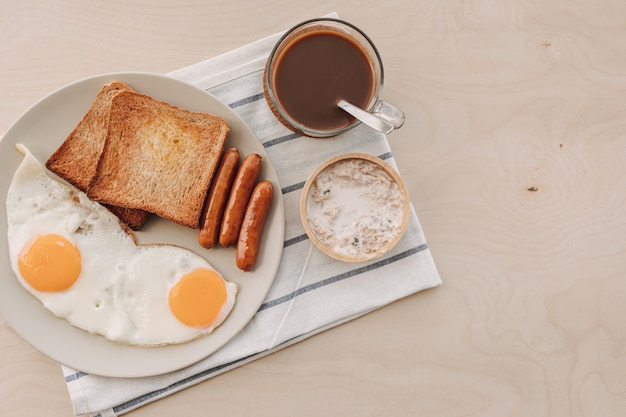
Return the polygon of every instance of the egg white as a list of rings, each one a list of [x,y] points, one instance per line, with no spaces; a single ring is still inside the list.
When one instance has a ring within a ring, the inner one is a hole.
[[[237,289],[236,284],[226,281],[227,299],[214,323],[206,328],[189,327],[179,322],[170,310],[167,301],[169,289],[173,287],[182,274],[199,267],[215,270],[204,258],[184,248],[168,245],[137,245],[134,235],[120,224],[118,218],[101,205],[90,200],[83,192],[50,176],[41,162],[23,145],[16,145],[25,156],[15,173],[7,194],[7,207],[8,243],[11,266],[21,285],[55,315],[88,332],[101,335],[113,341],[134,345],[151,346],[185,342],[210,333],[224,321],[234,306]],[[78,247],[82,258],[82,268],[78,279],[68,290],[57,292],[41,292],[34,289],[23,279],[18,267],[18,256],[24,245],[34,236],[52,233],[61,235]]]

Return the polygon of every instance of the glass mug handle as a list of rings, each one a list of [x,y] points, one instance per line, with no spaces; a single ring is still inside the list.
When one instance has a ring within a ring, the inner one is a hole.
[[[374,115],[389,122],[396,130],[402,127],[405,121],[405,114],[399,109],[391,104],[386,102],[380,99],[376,104],[371,112]]]
[[[340,100],[337,105],[342,109],[356,118],[368,126],[382,133],[389,133],[395,129],[399,128],[403,125],[405,118],[404,113],[394,106],[381,100],[376,103],[372,110],[368,112],[344,100]]]

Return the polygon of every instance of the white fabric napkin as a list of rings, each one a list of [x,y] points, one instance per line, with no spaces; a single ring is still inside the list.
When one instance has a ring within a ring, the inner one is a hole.
[[[395,168],[395,162],[385,135],[360,126],[334,139],[319,140],[303,137],[290,131],[275,119],[264,99],[262,85],[263,66],[272,47],[281,34],[276,34],[225,54],[168,74],[204,89],[226,103],[244,119],[264,146],[278,174],[285,208],[285,234],[284,251],[275,281],[259,311],[247,326],[227,344],[211,356],[182,370],[158,376],[137,379],[113,378],[90,375],[62,366],[75,414],[89,414],[101,417],[117,416],[266,355],[416,292],[439,285],[441,281],[416,215],[413,210],[408,228],[401,242],[384,258],[361,264],[348,264],[333,260],[317,250],[307,238],[300,221],[298,204],[302,187],[308,175],[323,161],[337,154],[349,152],[365,152],[382,158]]]

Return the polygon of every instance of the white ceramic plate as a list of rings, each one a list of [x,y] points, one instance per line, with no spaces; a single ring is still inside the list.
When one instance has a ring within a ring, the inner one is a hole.
[[[44,162],[63,141],[87,111],[100,88],[105,84],[114,80],[121,80],[136,90],[185,109],[212,113],[227,119],[231,130],[226,146],[237,146],[241,154],[258,153],[264,158],[260,178],[271,180],[276,189],[280,189],[276,172],[263,147],[251,129],[227,106],[211,95],[191,85],[160,75],[141,73],[112,73],[84,79],[57,90],[34,105],[12,125],[0,142],[0,286],[0,312],[17,333],[37,349],[59,362],[84,372],[112,377],[143,377],[173,371],[192,364],[212,354],[237,334],[252,318],[265,298],[275,277],[282,253],[284,233],[284,211],[281,193],[274,193],[274,198],[263,234],[262,248],[253,271],[244,273],[235,266],[235,248],[223,248],[203,249],[197,242],[197,231],[152,216],[137,236],[139,243],[164,243],[181,245],[203,256],[219,270],[225,278],[238,284],[239,289],[236,305],[227,320],[210,335],[185,344],[148,348],[132,347],[107,341],[104,337],[89,334],[54,316],[20,285],[10,267],[7,242],[6,205],[6,194],[13,175],[23,156],[15,148],[16,143],[24,143],[40,161]]]

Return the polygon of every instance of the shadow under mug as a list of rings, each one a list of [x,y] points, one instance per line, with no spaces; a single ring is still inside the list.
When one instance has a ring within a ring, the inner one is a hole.
[[[288,30],[275,45],[266,63],[263,79],[264,95],[274,115],[286,126],[292,130],[310,137],[323,138],[338,135],[360,124],[358,120],[337,106],[339,101],[343,99],[380,118],[391,122],[398,129],[404,121],[404,114],[397,108],[381,99],[384,76],[382,61],[377,49],[367,35],[355,26],[342,20],[331,18],[320,18],[305,21]]]

